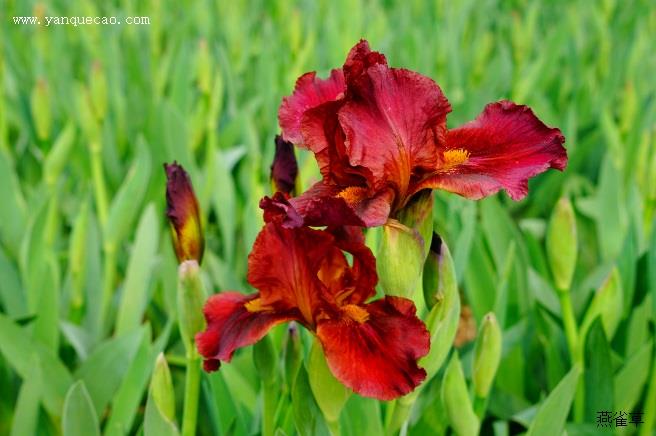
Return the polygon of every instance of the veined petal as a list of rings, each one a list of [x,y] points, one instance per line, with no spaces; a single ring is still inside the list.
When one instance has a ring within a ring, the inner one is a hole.
[[[353,94],[339,111],[338,117],[345,135],[345,146],[351,165],[366,167],[374,174],[375,185],[392,184],[400,198],[404,198],[413,175],[432,171],[437,162],[437,152],[446,132],[446,115],[451,109],[439,86],[431,79],[420,74],[404,69],[389,69],[386,65],[376,64],[366,71],[367,80],[360,80],[357,86],[348,88]]]
[[[235,292],[223,292],[209,297],[204,308],[204,313],[207,323],[206,330],[196,335],[196,342],[199,353],[204,357],[204,369],[209,372],[217,370],[221,361],[229,362],[236,349],[253,344],[258,341],[274,326],[280,323],[298,318],[293,311],[278,311],[260,304],[259,294],[245,295]]]
[[[344,100],[340,99],[322,104],[305,112],[302,118],[301,127],[303,142],[314,154],[324,181],[342,186],[363,186],[369,183],[373,176],[368,168],[361,166],[353,166],[349,161],[344,142],[345,137],[338,119],[338,110],[344,105]]]
[[[282,130],[282,137],[286,140],[300,146],[309,147],[304,143],[301,131],[301,121],[304,114],[307,110],[314,108],[324,103],[336,100],[342,96],[345,90],[344,76],[341,69],[333,69],[328,79],[323,79],[317,78],[315,72],[306,73],[297,80],[295,89],[292,95],[284,98],[279,109],[278,117],[280,126]]]
[[[332,318],[318,322],[317,335],[322,344],[329,368],[338,380],[362,396],[386,400],[397,398],[414,390],[426,377],[426,372],[417,365],[417,360],[428,353],[430,342],[430,335],[422,321],[417,318],[413,302],[401,297],[388,297],[363,306],[350,305],[344,307],[341,318]]]
[[[276,192],[271,198],[266,196],[261,199],[259,205],[263,212],[264,221],[267,222],[277,221],[287,228],[295,228],[303,226],[303,217],[301,217],[293,206],[291,206],[286,196],[280,192]]]
[[[361,39],[349,52],[343,67],[347,83],[352,84],[356,84],[358,80],[364,76],[368,68],[375,65],[380,65],[387,66],[387,61],[385,56],[381,53],[371,50],[367,40]]]
[[[376,269],[376,260],[370,248],[366,246],[363,231],[361,227],[353,226],[340,226],[326,229],[334,235],[336,246],[341,250],[352,254],[352,266],[345,270],[339,281],[340,287],[343,293],[347,289],[348,295],[342,294],[340,303],[357,304],[361,304],[376,294],[375,287],[378,281],[378,277]]]
[[[345,187],[318,182],[298,197],[291,198],[289,202],[296,212],[303,217],[303,224],[309,226],[334,226],[349,225],[371,227],[384,224],[389,215],[392,200],[394,196],[392,191],[385,190],[372,194],[368,188],[356,186]]]
[[[447,136],[446,149],[442,150],[442,170],[438,165],[438,173],[417,185],[417,190],[426,187],[443,189],[473,199],[479,199],[505,189],[513,200],[520,200],[528,193],[528,179],[551,168],[562,170],[567,166],[567,153],[563,145],[565,139],[560,130],[556,128],[549,128],[537,118],[529,107],[506,101],[501,101],[487,105],[482,113],[474,120],[458,128],[449,130]]]
[[[267,223],[257,237],[248,259],[248,282],[259,290],[263,305],[274,305],[281,308],[290,309],[297,308],[306,326],[314,325],[314,314],[322,304],[321,297],[324,293],[324,286],[317,274],[326,256],[334,246],[334,238],[329,233],[305,227],[290,229],[283,227],[278,219]]]
[[[171,225],[173,243],[177,258],[180,263],[186,260],[195,260],[200,263],[202,259],[204,247],[204,239],[201,227],[198,203],[189,176],[182,166],[175,162],[171,164],[164,164],[167,180],[166,196],[167,204],[166,214]]]

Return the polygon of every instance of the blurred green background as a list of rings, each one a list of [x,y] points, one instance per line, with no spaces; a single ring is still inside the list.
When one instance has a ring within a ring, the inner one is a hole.
[[[469,306],[477,325],[485,313],[494,309],[503,329],[503,354],[481,432],[502,435],[525,431],[540,416],[542,435],[567,423],[568,434],[595,434],[598,411],[644,411],[643,423],[625,429],[651,434],[656,410],[656,376],[653,345],[656,307],[656,142],[656,51],[656,7],[651,0],[603,1],[474,0],[200,1],[0,1],[0,414],[0,435],[73,434],[77,418],[110,434],[142,433],[148,382],[157,353],[164,351],[171,368],[180,417],[184,371],[183,350],[175,323],[177,266],[164,216],[165,162],[178,161],[190,172],[204,213],[207,244],[203,268],[207,289],[251,291],[245,281],[247,255],[262,223],[258,201],[271,192],[268,177],[277,125],[277,107],[301,73],[315,69],[323,76],[342,63],[348,51],[362,36],[392,64],[421,72],[437,81],[454,108],[447,121],[451,128],[475,117],[487,102],[505,98],[529,105],[546,124],[563,129],[570,160],[565,173],[551,171],[531,181],[529,197],[515,204],[504,193],[476,203],[445,193],[436,193],[434,225],[453,253],[464,306]],[[558,198],[570,197],[576,213],[579,258],[570,292],[577,324],[600,313],[604,328],[595,322],[583,348],[586,362],[579,389],[586,391],[583,420],[571,415],[572,379],[559,383],[572,368],[559,303],[544,246],[545,229]],[[256,434],[260,432],[261,389],[249,348],[238,352],[233,363],[202,380],[199,434]],[[424,390],[406,429],[409,434],[441,434],[450,426],[441,402],[438,376]],[[387,405],[352,396],[341,416],[342,434],[380,434]],[[150,25],[14,25],[13,16],[149,16]],[[283,435],[297,431],[290,401],[281,401],[276,421]],[[318,177],[313,156],[299,153],[303,189]],[[467,379],[471,374],[472,342],[459,349]],[[595,290],[613,287],[613,296],[591,305]],[[82,380],[87,395],[68,395],[75,380]],[[276,330],[273,342],[279,352],[285,327]]]

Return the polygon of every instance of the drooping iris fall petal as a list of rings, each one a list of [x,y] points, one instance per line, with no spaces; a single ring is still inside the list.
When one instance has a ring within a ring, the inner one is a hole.
[[[279,134],[275,139],[275,153],[273,162],[271,166],[271,181],[275,191],[288,195],[293,194],[296,184],[296,179],[298,172],[298,168],[293,146],[293,144],[283,139]]]
[[[482,113],[474,120],[448,132],[445,147],[442,151],[442,168],[433,176],[424,181],[420,186],[443,189],[473,199],[479,199],[492,194],[504,188],[513,200],[521,200],[528,193],[528,179],[551,168],[563,170],[567,164],[567,154],[563,146],[564,138],[560,130],[556,128],[549,128],[536,117],[530,108],[507,101],[501,101],[487,105]]]
[[[209,372],[218,370],[221,361],[230,362],[234,351],[238,348],[253,344],[261,339],[274,326],[280,323],[294,319],[292,312],[277,311],[267,308],[263,308],[259,303],[259,294],[247,295],[235,292],[224,292],[214,295],[209,298],[204,308],[204,313],[207,323],[207,329],[196,335],[196,342],[199,352],[204,358],[204,369]]]
[[[341,313],[341,317],[320,321],[317,327],[317,335],[322,345],[329,368],[338,380],[363,396],[389,400],[409,393],[426,378],[426,372],[417,365],[417,360],[428,353],[430,344],[430,336],[424,324],[416,317],[414,304],[408,298],[389,297],[361,306],[346,306]]]
[[[198,202],[194,193],[190,178],[182,166],[175,162],[171,164],[164,164],[167,180],[166,194],[167,206],[166,214],[171,225],[171,231],[176,255],[180,263],[187,260],[195,260],[200,263],[202,259],[204,247],[204,239],[201,227]]]

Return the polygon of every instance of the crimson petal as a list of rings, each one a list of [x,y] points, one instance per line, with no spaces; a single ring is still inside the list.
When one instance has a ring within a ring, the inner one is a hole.
[[[332,226],[349,225],[369,227],[378,226],[385,223],[390,213],[390,205],[394,194],[388,190],[384,190],[372,196],[365,187],[344,187],[318,182],[298,197],[291,198],[289,202],[296,212],[303,217],[303,224],[307,226]]]
[[[376,260],[371,250],[365,243],[364,234],[362,228],[355,226],[341,226],[326,229],[334,235],[336,246],[341,250],[350,253],[353,259],[352,267],[343,274],[340,281],[341,289],[354,289],[355,291],[351,294],[347,300],[349,304],[361,304],[376,294],[375,287],[378,281],[376,266]]]
[[[362,396],[386,400],[397,398],[414,390],[426,377],[426,371],[417,365],[417,360],[429,352],[430,335],[422,322],[416,317],[414,304],[405,298],[388,296],[373,303],[357,307],[366,310],[368,318],[359,321],[345,315],[340,319],[329,319],[318,323],[317,335],[322,344],[329,368],[338,380]]]
[[[472,199],[479,199],[505,189],[513,200],[521,200],[528,192],[528,179],[551,168],[562,170],[567,166],[567,153],[563,145],[565,139],[560,130],[556,128],[549,128],[537,118],[529,107],[506,101],[501,101],[487,105],[482,113],[474,120],[458,128],[447,131],[447,150],[459,150],[467,155],[466,161],[421,183],[417,190],[425,187],[438,188],[453,192]]]
[[[204,313],[207,323],[206,330],[196,335],[196,342],[199,352],[204,358],[204,367],[206,371],[210,372],[218,369],[221,361],[229,362],[236,349],[253,344],[261,339],[274,325],[297,318],[292,311],[282,312],[275,312],[271,310],[250,311],[246,308],[248,303],[259,298],[259,294],[246,295],[236,292],[223,292],[209,297],[204,308]]]
[[[306,326],[312,326],[314,322],[314,315],[317,309],[322,303],[320,299],[325,287],[317,275],[326,256],[334,246],[334,238],[329,233],[305,227],[290,229],[284,227],[277,221],[267,222],[257,237],[248,259],[248,282],[260,292],[262,304],[266,306],[272,305],[279,309],[287,310],[298,309]]]
[[[284,97],[279,110],[278,116],[283,138],[284,139],[297,145],[308,147],[303,143],[303,136],[301,133],[301,121],[305,112],[324,103],[336,100],[342,96],[345,90],[345,86],[344,75],[341,69],[333,69],[328,79],[323,79],[317,78],[315,72],[310,72],[303,75],[297,80],[294,92],[291,96]]]
[[[439,87],[433,80],[418,73],[403,69],[391,69],[383,64],[375,64],[367,69],[366,75],[353,86],[349,83],[349,98],[337,114],[345,136],[345,147],[351,165],[364,167],[370,170],[374,178],[373,186],[377,188],[389,184],[394,185],[399,197],[404,198],[413,175],[434,170],[437,163],[437,152],[446,134],[446,115],[452,110],[449,103]]]

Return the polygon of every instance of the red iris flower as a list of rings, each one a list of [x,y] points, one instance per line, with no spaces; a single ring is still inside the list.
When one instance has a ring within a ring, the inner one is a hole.
[[[505,189],[513,200],[519,200],[527,194],[529,178],[552,168],[563,170],[567,163],[567,154],[563,146],[564,138],[559,129],[548,127],[539,120],[528,107],[505,101],[488,104],[476,119],[454,129],[447,129],[446,118],[452,108],[438,85],[430,78],[409,70],[388,67],[385,55],[370,50],[367,41],[361,40],[349,53],[343,68],[333,70],[327,79],[318,79],[313,71],[300,77],[292,95],[284,98],[279,110],[279,119],[283,139],[314,152],[324,179],[290,202],[306,225],[346,225],[375,226],[384,224],[388,217],[403,207],[414,194],[425,188],[442,189],[473,199],[479,199]]]
[[[364,243],[362,228],[341,227],[318,230],[305,227],[287,228],[282,225],[282,216],[270,201],[263,200],[266,223],[255,242],[248,261],[248,282],[260,291],[249,296],[236,292],[223,292],[210,297],[205,306],[206,330],[195,337],[206,371],[218,370],[221,361],[230,361],[235,349],[256,343],[276,324],[296,320],[314,333],[321,344],[330,370],[339,381],[361,395],[384,400],[392,399],[408,393],[424,380],[427,373],[417,365],[417,359],[427,354],[430,340],[426,327],[416,315],[413,301],[399,297],[387,297],[368,303],[375,294],[377,279],[374,256]],[[286,203],[283,194],[276,194],[275,202]],[[352,264],[348,262],[344,252],[352,255]]]

